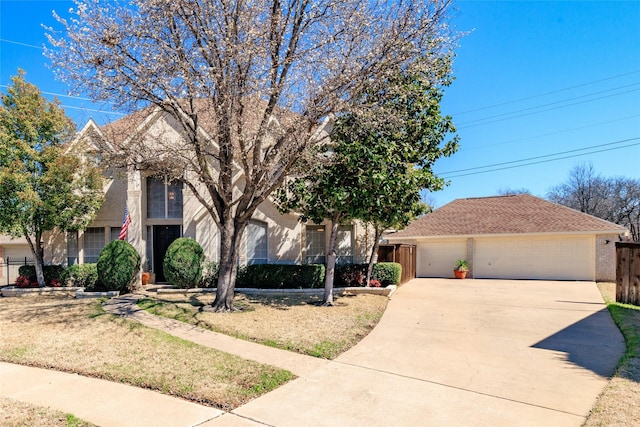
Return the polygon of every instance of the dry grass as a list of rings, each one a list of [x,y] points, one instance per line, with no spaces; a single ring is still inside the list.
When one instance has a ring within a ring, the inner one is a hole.
[[[94,424],[81,420],[70,414],[66,414],[62,412],[6,398],[0,398],[0,425],[8,427],[31,427],[35,426],[42,427],[95,427]]]
[[[598,285],[612,315],[625,337],[627,344],[627,351],[620,364],[616,373],[598,399],[584,426],[627,426],[640,425],[640,307],[615,303],[615,283],[599,283]]]
[[[317,297],[305,295],[279,296],[266,297],[237,295],[233,303],[241,310],[230,314],[205,312],[201,310],[203,306],[212,303],[214,296],[210,294],[162,294],[157,298],[142,301],[138,304],[155,314],[173,318],[223,333],[252,341],[322,358],[332,359],[354,345],[370,332],[380,319],[388,301],[387,297],[375,295],[364,295],[336,297],[334,307],[326,307],[319,304],[321,300]]]
[[[293,377],[289,372],[250,361],[173,337],[165,333],[145,327],[135,322],[104,313],[96,301],[54,297],[25,296],[17,298],[0,298],[0,327],[2,334],[0,345],[0,360],[82,374],[155,390],[226,410],[235,408],[262,394],[279,386]]]

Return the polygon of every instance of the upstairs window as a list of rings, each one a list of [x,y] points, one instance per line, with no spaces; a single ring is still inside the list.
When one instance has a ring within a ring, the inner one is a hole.
[[[181,219],[183,215],[183,202],[182,191],[183,185],[179,182],[172,182],[164,178],[150,177],[146,179],[147,185],[147,218],[154,219]]]

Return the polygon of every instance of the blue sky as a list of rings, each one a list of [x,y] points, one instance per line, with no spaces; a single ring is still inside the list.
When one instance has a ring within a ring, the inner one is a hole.
[[[459,41],[454,64],[455,83],[446,90],[442,105],[443,112],[452,116],[459,130],[461,150],[450,158],[439,160],[433,169],[436,173],[449,179],[451,183],[444,191],[424,195],[438,207],[456,198],[490,196],[504,189],[526,189],[539,196],[545,196],[550,188],[565,181],[571,168],[581,162],[591,162],[596,171],[606,176],[640,177],[640,1],[458,1],[451,21],[458,31],[470,32]],[[54,79],[40,48],[46,42],[41,24],[56,25],[51,13],[52,8],[64,16],[73,3],[66,1],[2,1],[0,5],[0,85],[7,85],[19,66],[27,71],[27,79],[45,92],[63,95],[67,93],[66,87]],[[110,110],[106,105],[94,105],[88,100],[58,96],[80,128],[91,117],[101,124],[121,116],[92,110]]]

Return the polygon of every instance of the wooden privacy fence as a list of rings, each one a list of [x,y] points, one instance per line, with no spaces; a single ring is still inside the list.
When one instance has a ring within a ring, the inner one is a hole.
[[[400,283],[402,284],[416,277],[416,245],[400,244],[380,244],[378,251],[378,262],[395,262],[401,264],[402,268],[401,279]]]
[[[640,305],[640,243],[636,242],[616,242],[616,301],[622,303]]]

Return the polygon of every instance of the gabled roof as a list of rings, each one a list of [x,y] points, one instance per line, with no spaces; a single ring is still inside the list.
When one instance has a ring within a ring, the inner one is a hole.
[[[569,233],[624,233],[626,229],[621,226],[552,202],[536,197],[524,194],[524,195],[458,199],[414,221],[405,229],[397,233],[385,236],[389,239],[447,236],[468,236],[506,234]]]

